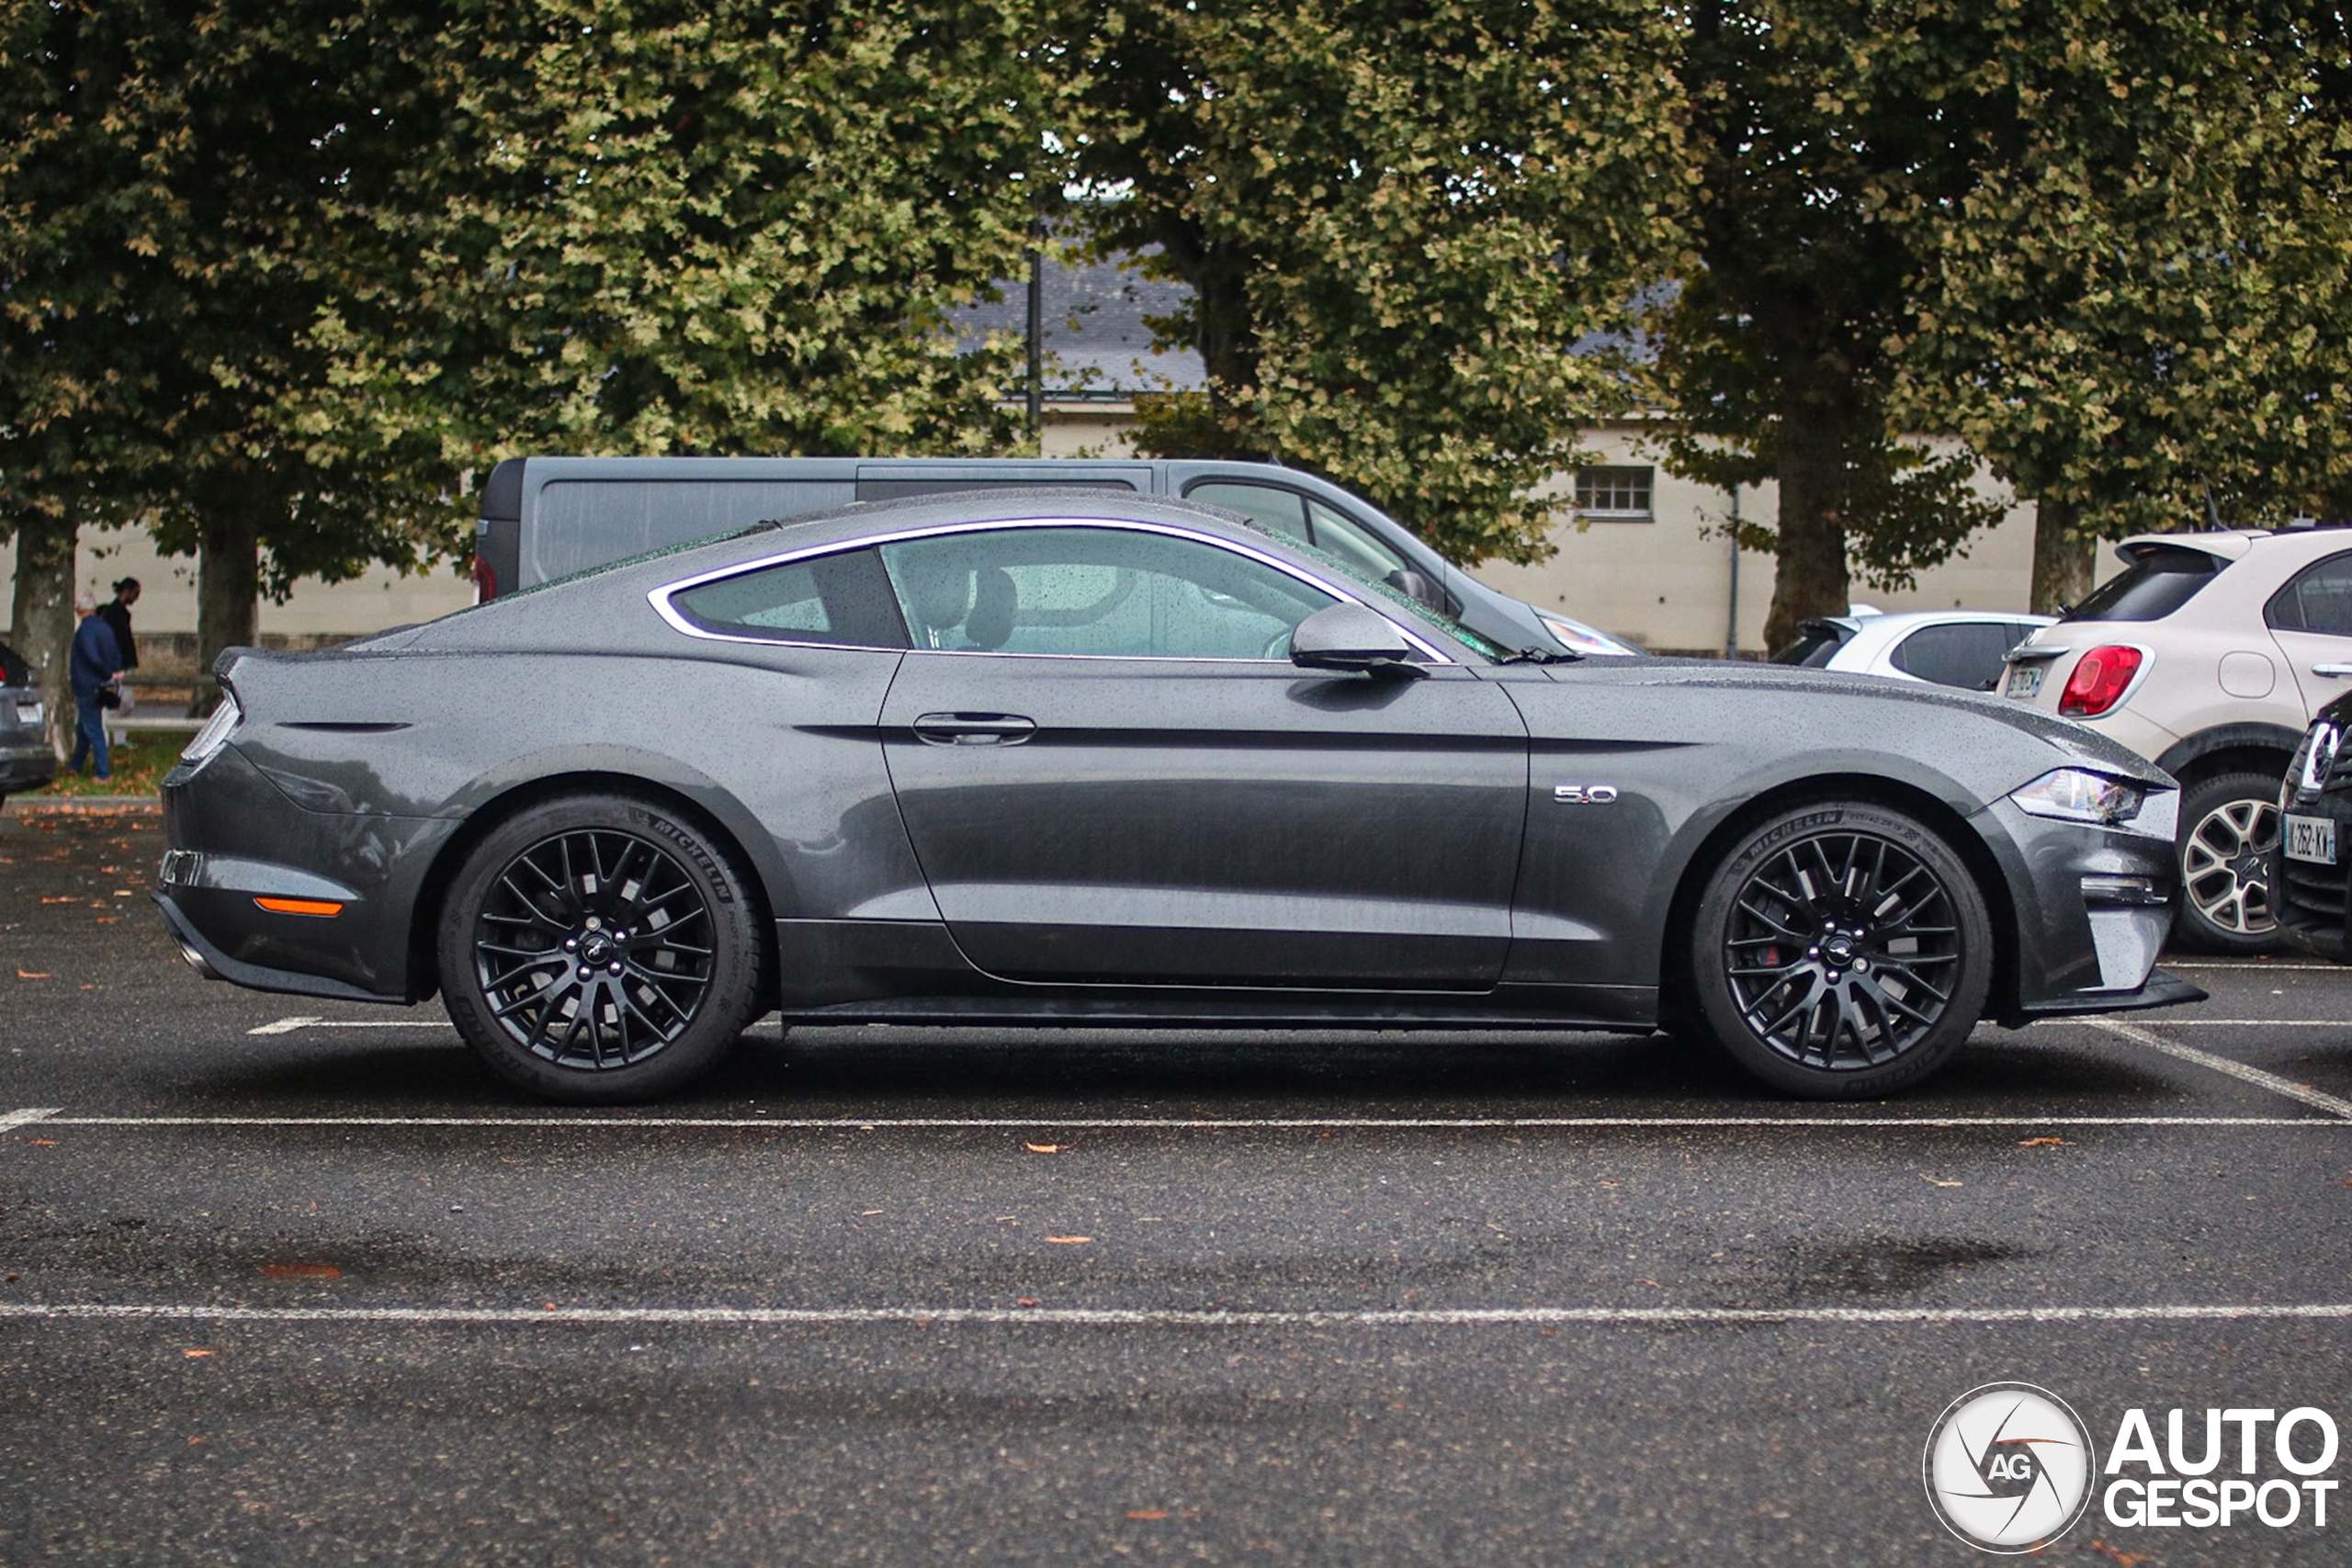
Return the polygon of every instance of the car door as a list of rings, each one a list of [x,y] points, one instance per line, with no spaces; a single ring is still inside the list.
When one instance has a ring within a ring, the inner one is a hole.
[[[2329,556],[2302,569],[2268,600],[2264,615],[2278,645],[2293,671],[2307,719],[2319,708],[2352,690],[2352,550]]]
[[[1502,691],[1462,663],[1433,658],[1421,680],[1301,671],[1285,657],[1291,627],[1313,611],[1349,597],[1264,552],[1163,525],[1048,523],[962,528],[881,547],[913,644],[885,704],[885,750],[910,840],[956,942],[978,968],[1011,979],[1093,983],[1487,989],[1498,978],[1509,947],[1512,885],[1526,804],[1526,729]]]

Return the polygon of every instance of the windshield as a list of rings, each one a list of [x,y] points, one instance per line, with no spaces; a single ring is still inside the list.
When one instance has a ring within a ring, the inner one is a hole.
[[[2149,622],[2164,618],[2186,604],[2226,563],[2202,551],[2175,547],[2158,547],[2142,556],[2127,569],[2096,589],[2062,618],[2066,621]]]
[[[1385,582],[1356,570],[1348,559],[1283,534],[1282,543],[1329,568],[1341,579],[1368,590],[1378,601],[1376,607],[1393,617],[1399,609],[1409,622],[1437,632],[1487,661],[1497,663],[1518,650],[1507,649],[1475,631],[1453,616],[1412,598]]]

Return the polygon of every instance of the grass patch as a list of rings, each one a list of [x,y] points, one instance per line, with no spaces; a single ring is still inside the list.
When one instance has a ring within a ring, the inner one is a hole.
[[[56,780],[47,787],[23,792],[13,798],[24,799],[101,797],[119,795],[153,796],[160,793],[160,783],[196,730],[192,725],[187,729],[141,730],[132,732],[129,746],[118,745],[111,751],[112,777],[106,782],[66,773],[62,763]]]

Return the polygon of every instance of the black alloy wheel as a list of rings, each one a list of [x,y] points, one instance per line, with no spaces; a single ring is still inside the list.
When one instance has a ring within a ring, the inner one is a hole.
[[[743,880],[696,829],[625,797],[579,795],[537,807],[494,830],[474,850],[451,891],[441,931],[441,975],[452,1020],[494,1071],[535,1093],[572,1102],[611,1103],[658,1095],[708,1068],[741,1032],[754,1009],[759,947]]]
[[[1941,840],[1909,817],[1882,807],[1827,802],[1785,813],[1749,833],[1712,877],[1700,904],[1690,964],[1699,1006],[1712,1036],[1744,1067],[1779,1088],[1815,1098],[1865,1098],[1916,1081],[1958,1051],[1980,1017],[1990,979],[1990,925],[1983,897],[1968,869]]]

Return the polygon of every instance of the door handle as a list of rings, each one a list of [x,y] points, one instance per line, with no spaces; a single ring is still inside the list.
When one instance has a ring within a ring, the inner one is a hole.
[[[985,713],[934,713],[919,716],[911,726],[918,739],[931,745],[1016,745],[1029,739],[1037,729],[1035,721],[1023,716]]]
[[[2312,667],[2312,672],[2316,675],[2326,677],[2352,677],[2352,663],[2320,663]]]

